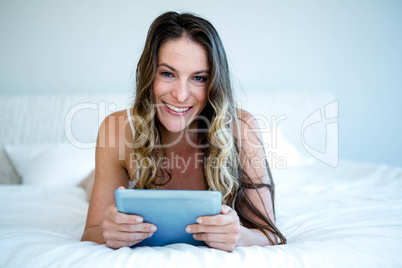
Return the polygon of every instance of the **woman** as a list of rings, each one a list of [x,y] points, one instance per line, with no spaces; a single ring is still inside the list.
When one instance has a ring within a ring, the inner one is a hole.
[[[258,245],[262,246],[278,244],[287,242],[274,223],[274,185],[266,160],[257,123],[249,113],[235,108],[225,52],[217,32],[209,22],[192,14],[182,14],[167,12],[156,18],[149,30],[144,50],[137,66],[136,97],[133,107],[127,111],[117,112],[107,117],[101,125],[97,139],[95,180],[89,207],[86,226],[82,239],[106,244],[113,249],[133,245],[151,236],[158,229],[152,223],[144,223],[140,216],[119,213],[114,202],[114,192],[116,188],[206,190],[216,190],[222,193],[222,207],[220,215],[199,217],[196,224],[187,226],[186,231],[193,234],[195,239],[204,241],[210,247],[231,252],[236,247]]]

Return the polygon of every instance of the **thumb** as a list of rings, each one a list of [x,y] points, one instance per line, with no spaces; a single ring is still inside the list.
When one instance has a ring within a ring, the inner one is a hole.
[[[125,189],[125,187],[124,186],[120,186],[120,187],[117,188],[119,189]]]
[[[222,205],[221,209],[221,213],[223,214],[227,214],[231,209],[232,211],[232,208],[226,205]]]

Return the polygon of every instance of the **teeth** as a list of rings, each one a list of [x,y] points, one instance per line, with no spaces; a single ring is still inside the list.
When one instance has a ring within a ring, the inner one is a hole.
[[[165,103],[168,108],[174,111],[182,113],[188,110],[190,107],[184,108],[177,108],[166,103]]]

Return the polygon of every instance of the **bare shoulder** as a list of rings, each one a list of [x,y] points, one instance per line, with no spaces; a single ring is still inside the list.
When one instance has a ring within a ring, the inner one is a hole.
[[[257,121],[257,120],[252,114],[245,110],[239,109],[237,107],[236,111],[237,111],[238,124],[235,128],[235,135],[236,139],[238,139],[240,133],[240,137],[242,140],[249,139],[261,139],[260,127]],[[236,127],[238,130],[240,131],[236,131]]]
[[[123,122],[127,120],[127,112],[126,110],[122,110],[113,113],[105,117],[105,118],[103,121],[101,126],[104,125],[104,127],[112,127],[117,130],[122,130],[122,126],[123,128],[124,124],[119,124],[119,121],[123,121]]]
[[[132,137],[131,130],[129,126],[129,123],[126,110],[122,110],[113,113],[107,116],[103,121],[99,129],[98,136],[98,145],[102,144],[105,146],[115,146],[119,142],[132,142]]]
[[[237,116],[240,119],[250,119],[248,118],[252,117],[251,113],[248,112],[248,111],[238,108],[236,108]]]
[[[267,167],[264,148],[263,141],[261,135],[260,127],[257,120],[253,115],[246,111],[238,109],[237,111],[238,117],[238,131],[234,131],[236,132],[235,136],[239,146],[240,154],[239,152],[241,165],[242,168],[254,183],[268,183],[269,179],[267,175]]]
[[[113,113],[107,116],[102,122],[98,132],[97,145],[97,155],[106,157],[113,162],[117,161],[122,167],[126,167],[126,160],[130,153],[131,147],[133,141],[133,137],[129,123],[126,110],[122,110]]]

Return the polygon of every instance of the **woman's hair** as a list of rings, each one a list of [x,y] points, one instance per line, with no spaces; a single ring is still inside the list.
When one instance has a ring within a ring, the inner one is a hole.
[[[280,238],[280,243],[286,243],[286,239],[279,231],[266,213],[262,213],[255,207],[247,194],[246,189],[255,189],[263,187],[268,187],[270,191],[273,205],[274,205],[274,185],[268,165],[266,164],[270,184],[255,184],[241,168],[241,137],[238,120],[237,111],[234,100],[226,55],[220,37],[211,23],[204,19],[189,13],[166,12],[155,19],[148,32],[144,49],[137,66],[136,75],[136,95],[133,109],[134,125],[135,131],[133,145],[137,165],[129,177],[136,180],[135,189],[161,189],[171,178],[169,171],[164,168],[163,162],[165,157],[161,156],[157,146],[162,144],[156,113],[156,105],[153,89],[153,81],[156,73],[158,50],[165,42],[185,37],[201,45],[206,50],[208,57],[209,71],[207,91],[207,104],[197,120],[199,120],[199,130],[198,143],[202,148],[204,160],[203,172],[207,190],[213,190],[222,192],[222,202],[232,207],[237,212],[241,222],[246,227],[259,229],[274,243],[265,231],[271,232]],[[255,221],[249,217],[250,213],[256,215],[261,221]],[[169,179],[164,180],[166,174]]]

